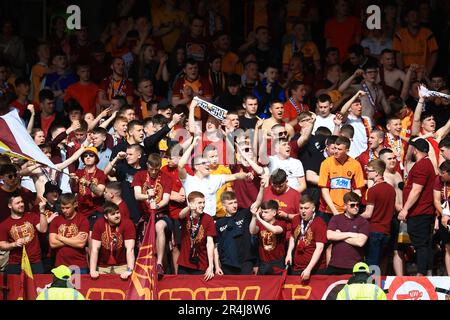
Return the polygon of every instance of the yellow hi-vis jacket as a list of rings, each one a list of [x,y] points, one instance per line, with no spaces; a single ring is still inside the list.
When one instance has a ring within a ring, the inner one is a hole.
[[[84,296],[79,292],[75,289],[71,288],[50,287],[45,289],[40,293],[36,299],[37,300],[85,300]]]
[[[344,287],[338,294],[336,300],[387,300],[386,295],[383,290],[374,284],[368,283],[355,283],[348,285],[347,283]]]

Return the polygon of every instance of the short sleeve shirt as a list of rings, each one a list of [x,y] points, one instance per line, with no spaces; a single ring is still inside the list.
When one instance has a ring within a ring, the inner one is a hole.
[[[298,180],[298,178],[304,177],[305,175],[303,166],[300,160],[291,157],[285,160],[280,159],[277,155],[269,157],[269,166],[268,166],[270,173],[274,172],[277,169],[282,169],[286,172],[288,179],[288,184],[291,188],[298,189],[300,186]]]
[[[412,36],[409,32],[407,28],[402,28],[394,35],[393,44],[393,49],[401,53],[403,59],[404,67],[408,67],[412,64],[427,65],[428,62],[432,53],[436,52],[438,48],[437,42],[435,37],[431,30],[421,27],[418,34],[416,36]]]
[[[19,239],[25,239],[27,254],[31,264],[41,261],[41,252],[37,228],[36,227],[40,222],[40,215],[35,213],[26,213],[19,219],[14,219],[10,216],[0,223],[0,241],[5,241],[9,243],[13,243]],[[9,264],[21,264],[22,256],[22,247],[18,247],[10,250],[9,260]]]
[[[211,217],[216,215],[216,194],[219,189],[225,184],[225,175],[210,175],[205,178],[201,179],[194,175],[187,175],[186,179],[182,180],[182,184],[185,189],[186,196],[188,196],[191,192],[195,191],[199,191],[205,195],[205,207],[204,212],[208,213]]]
[[[374,210],[372,215],[369,220],[370,228],[370,232],[380,232],[389,235],[391,227],[391,222],[395,211],[395,207],[396,193],[394,188],[389,184],[383,181],[382,183],[375,185],[368,190],[367,195],[367,204],[370,204],[374,206]]]
[[[72,238],[78,236],[79,233],[84,233],[89,234],[89,221],[82,215],[78,213],[71,220],[67,220],[64,216],[59,216],[54,219],[50,225],[50,233],[58,234],[67,238]],[[83,269],[88,267],[86,256],[85,248],[76,248],[66,245],[62,247],[55,249],[56,255],[55,266],[64,265],[68,266],[72,265],[76,265]]]
[[[213,218],[206,214],[202,214],[200,222],[198,217],[191,221],[190,214],[184,219],[180,220],[181,226],[181,249],[178,264],[185,267],[205,271],[208,267],[207,246],[207,236],[216,237],[216,229]],[[199,230],[196,235],[193,243],[196,250],[196,255],[199,259],[199,263],[197,264],[192,263],[189,259],[191,244],[191,227],[197,225],[199,222]]]
[[[433,165],[430,159],[426,157],[415,163],[409,173],[403,191],[403,202],[405,204],[411,191],[414,183],[421,185],[423,188],[417,200],[408,212],[408,217],[423,215],[434,215],[435,212],[433,196],[433,188],[436,176]]]
[[[356,160],[350,157],[342,164],[338,162],[334,156],[332,156],[323,161],[320,168],[319,181],[318,186],[322,188],[330,188],[330,195],[336,208],[340,213],[344,213],[344,203],[343,198],[344,194],[353,190],[362,188],[365,184],[362,169],[360,163]],[[320,211],[330,213],[332,213],[330,208],[326,204],[322,196],[320,202]]]
[[[364,248],[353,246],[343,241],[333,242],[331,258],[329,265],[334,267],[348,269],[353,268],[354,264],[363,260],[364,256]],[[328,229],[333,231],[340,230],[340,232],[348,232],[361,233],[367,236],[369,235],[369,225],[368,221],[360,216],[357,216],[352,219],[347,217],[345,214],[334,215],[329,222]]]
[[[163,198],[164,194],[171,194],[173,183],[172,178],[164,172],[160,172],[160,173],[156,179],[151,178],[146,170],[142,170],[137,173],[134,177],[131,185],[134,189],[135,186],[140,186],[142,194],[146,194],[149,189],[153,188],[155,191],[155,198],[157,205]],[[145,201],[140,201],[140,206],[144,213],[150,214],[150,207],[147,200],[143,200]],[[157,213],[164,214],[168,214],[168,206],[163,207],[159,209],[158,208]]]
[[[280,226],[283,228],[283,232],[279,234],[275,234],[269,231],[257,220],[257,225],[259,229],[258,235],[259,243],[259,255],[260,259],[264,262],[270,262],[279,260],[284,259],[285,255],[285,238],[286,226],[284,221],[277,220],[272,224],[275,226]]]
[[[92,239],[96,240],[101,242],[98,259],[98,266],[102,267],[127,265],[125,241],[128,240],[136,240],[136,232],[133,223],[128,219],[122,219],[120,225],[112,228],[106,221],[105,219],[98,219],[94,226],[92,234]]]
[[[76,170],[75,174],[79,177],[78,192],[77,200],[79,213],[83,214],[84,216],[88,217],[96,211],[101,213],[104,199],[103,196],[96,196],[91,190],[88,186],[81,185],[82,182],[86,182],[90,181],[95,184],[100,185],[105,185],[107,177],[102,170],[97,169],[93,174],[87,173],[85,169]]]
[[[307,222],[303,222],[305,226],[305,231],[302,236],[301,229],[302,220],[300,215],[296,215],[292,221],[292,227],[294,240],[298,238],[294,251],[294,270],[304,270],[310,262],[315,251],[317,242],[325,244],[327,243],[327,235],[326,237],[327,226],[323,219],[314,218],[309,226]],[[324,269],[326,266],[325,249],[316,265],[315,264],[314,270]]]

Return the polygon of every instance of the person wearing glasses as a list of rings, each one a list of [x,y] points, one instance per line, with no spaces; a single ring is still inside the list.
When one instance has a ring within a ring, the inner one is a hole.
[[[197,156],[193,158],[193,166],[195,174],[193,175],[188,175],[185,167],[190,157],[193,150],[197,145],[199,143],[200,137],[196,136],[189,147],[185,151],[183,155],[178,162],[179,176],[185,190],[185,194],[188,194],[194,191],[198,191],[204,194],[205,198],[205,207],[204,212],[209,214],[211,216],[216,216],[216,193],[225,183],[232,182],[236,180],[253,179],[253,175],[249,172],[247,173],[241,172],[233,174],[224,174],[212,175],[209,160],[201,156]]]
[[[353,192],[347,192],[343,197],[345,213],[333,216],[329,222],[327,230],[327,239],[332,242],[331,257],[326,270],[326,274],[331,275],[337,275],[352,274],[352,268],[357,262],[361,262],[364,258],[364,246],[368,240],[369,232],[369,222],[364,218],[358,215],[361,199],[359,195]]]
[[[77,194],[78,210],[80,214],[89,219],[89,230],[92,231],[95,221],[102,216],[100,212],[102,211],[103,197],[105,189],[105,184],[107,177],[102,170],[98,169],[97,165],[100,161],[98,155],[97,149],[93,147],[84,148],[84,152],[80,156],[85,168],[77,170],[73,175],[71,173],[72,191]]]
[[[30,210],[34,203],[35,197],[31,191],[21,186],[21,177],[18,173],[17,167],[12,164],[5,164],[0,166],[0,180],[4,182],[0,186],[0,223],[9,216],[8,200],[12,194],[16,193],[22,196],[25,204],[26,210]]]
[[[390,184],[384,181],[384,173],[386,169],[386,165],[384,161],[380,159],[376,159],[369,162],[366,169],[368,180],[373,182],[373,186],[369,188],[367,192],[366,209],[361,215],[364,218],[368,219],[370,228],[368,243],[366,250],[367,261],[368,265],[375,265],[380,266],[382,257],[386,255],[386,250],[389,243],[389,239],[391,230],[391,222],[395,213],[396,197],[396,191]]]

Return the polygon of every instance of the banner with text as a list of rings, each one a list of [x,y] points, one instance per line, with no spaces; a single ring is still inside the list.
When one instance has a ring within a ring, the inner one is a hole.
[[[302,282],[298,276],[287,276],[284,284],[281,276],[216,276],[212,281],[204,282],[203,276],[167,275],[158,284],[158,299],[163,300],[277,300],[281,299],[288,300],[335,300],[337,294],[346,283],[349,276],[312,276],[310,281]],[[450,277],[382,277],[383,287],[389,289],[387,296],[389,300],[448,300],[450,296],[447,291],[450,287]],[[121,280],[118,275],[101,275],[99,279],[94,280],[88,275],[83,275],[75,278],[74,286],[89,300],[125,300],[129,281]],[[15,300],[20,297],[20,276],[10,275],[8,279],[8,300]],[[51,283],[52,275],[34,275],[36,286],[38,293]],[[281,285],[281,296],[277,296]]]

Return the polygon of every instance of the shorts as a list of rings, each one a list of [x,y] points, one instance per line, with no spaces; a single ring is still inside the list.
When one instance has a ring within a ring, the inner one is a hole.
[[[171,219],[172,221],[173,229],[172,229],[174,241],[175,241],[175,245],[179,247],[181,244],[181,225],[178,219]]]
[[[119,275],[122,273],[127,271],[128,270],[128,266],[126,265],[122,265],[120,266],[114,266],[102,267],[98,267],[98,270],[99,274],[115,274]]]
[[[446,244],[450,244],[450,230],[444,227],[440,221],[439,224],[439,229],[437,233],[438,233],[439,240],[445,245]]]
[[[171,237],[171,234],[173,230],[173,223],[171,218],[166,215],[161,215],[161,216],[156,218],[155,223],[156,223],[161,220],[163,220],[166,224],[165,232],[166,236],[167,237]]]
[[[9,256],[10,251],[4,251],[0,250],[0,272],[4,272],[6,269],[7,264],[8,266]]]

